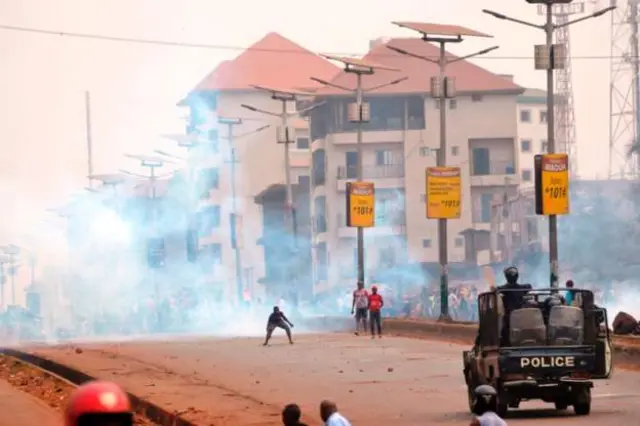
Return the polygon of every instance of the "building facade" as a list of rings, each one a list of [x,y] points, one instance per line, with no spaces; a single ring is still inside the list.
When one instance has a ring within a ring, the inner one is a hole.
[[[299,91],[313,88],[312,76],[324,79],[331,79],[339,70],[329,62],[276,33],[270,33],[231,61],[223,62],[190,92],[181,105],[189,108],[189,122],[186,130],[188,135],[209,141],[209,149],[192,151],[189,158],[192,175],[202,190],[198,208],[198,242],[200,253],[208,256],[208,262],[216,265],[210,275],[210,284],[223,290],[225,300],[236,300],[239,291],[259,297],[265,293],[268,257],[260,240],[263,235],[263,205],[256,203],[256,197],[272,185],[285,183],[285,145],[278,142],[282,133],[281,118],[246,109],[243,105],[278,114],[282,112],[282,102],[271,98],[271,94],[254,89],[254,85],[283,90]],[[310,152],[308,121],[293,115],[288,123],[290,144],[289,162],[292,184],[309,187]],[[220,123],[221,118],[243,119],[241,123],[230,126]],[[287,111],[294,114],[298,102],[288,102]],[[235,212],[235,232],[231,229]]]
[[[418,39],[388,39],[372,44],[372,51],[363,59],[401,70],[395,73],[381,71],[363,78],[365,87],[372,87],[402,76],[408,77],[407,81],[370,93],[365,99],[371,107],[371,121],[363,126],[363,171],[365,180],[374,182],[376,189],[376,227],[365,230],[366,278],[378,281],[385,279],[419,281],[426,279],[421,270],[438,264],[437,221],[426,219],[425,168],[436,165],[436,153],[439,148],[439,103],[429,93],[429,78],[438,74],[437,67],[424,61],[395,54],[385,47],[385,43],[428,57],[437,56],[437,48]],[[488,248],[492,203],[494,195],[516,190],[519,186],[517,100],[523,90],[510,79],[489,72],[465,61],[461,61],[450,69],[449,75],[455,77],[459,95],[448,101],[447,165],[462,167],[463,210],[461,219],[449,221],[448,245],[450,262],[478,263],[478,253]],[[346,226],[345,184],[355,179],[357,161],[356,126],[347,119],[347,106],[354,98],[338,91],[318,91],[318,97],[327,103],[311,113],[312,167],[311,186],[315,279],[317,291],[343,284],[352,284],[356,276],[356,230]],[[355,78],[342,72],[331,82],[342,87],[353,87]]]
[[[535,155],[547,152],[547,116],[546,91],[535,89],[527,89],[518,97],[517,104],[517,109],[519,166],[522,188],[533,188],[534,182],[534,159]]]

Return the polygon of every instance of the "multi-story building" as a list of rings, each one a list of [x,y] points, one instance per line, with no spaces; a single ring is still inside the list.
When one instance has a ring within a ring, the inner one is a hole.
[[[204,185],[199,214],[200,223],[199,242],[201,252],[209,253],[210,261],[220,266],[211,277],[216,286],[223,289],[230,300],[234,300],[236,293],[236,259],[230,236],[231,216],[233,209],[232,182],[233,177],[231,160],[235,159],[235,173],[237,214],[241,223],[237,239],[240,252],[241,275],[245,289],[258,296],[263,288],[259,283],[265,275],[265,253],[258,240],[263,234],[263,218],[260,205],[255,203],[255,197],[272,185],[285,183],[285,164],[284,145],[277,143],[280,118],[247,110],[242,104],[277,113],[282,111],[282,102],[271,99],[271,94],[256,90],[253,86],[258,85],[276,89],[298,91],[318,87],[309,77],[330,79],[340,70],[329,62],[276,33],[270,33],[232,60],[223,62],[196,86],[180,104],[190,109],[187,134],[211,139],[210,152],[193,154],[191,164],[197,180],[209,183]],[[310,144],[308,132],[308,122],[302,119],[292,119],[289,124],[295,141],[290,147],[291,182],[309,186]],[[228,125],[214,126],[221,118],[243,118],[242,124],[232,126],[233,138],[228,133]],[[297,106],[290,102],[288,108],[290,112]],[[266,125],[270,127],[258,132],[254,131]]]
[[[519,147],[518,166],[520,170],[521,184],[523,188],[532,188],[534,183],[534,156],[547,151],[547,117],[546,92],[539,89],[527,89],[517,98],[517,105],[518,139]]]
[[[436,65],[395,53],[385,47],[385,43],[428,57],[438,57],[438,48],[419,39],[383,39],[372,43],[372,49],[363,59],[401,70],[400,72],[380,71],[363,79],[364,87],[373,87],[404,76],[406,81],[367,93],[365,101],[370,102],[371,122],[364,124],[363,149],[364,179],[374,182],[376,189],[376,227],[365,230],[367,276],[376,278],[392,269],[405,275],[416,275],[415,263],[437,273],[438,246],[436,221],[426,219],[425,168],[436,165],[436,153],[439,148],[439,102],[429,95],[431,77],[439,73]],[[449,67],[448,74],[455,78],[458,96],[448,102],[447,164],[462,167],[463,193],[463,211],[461,219],[449,221],[449,257],[452,262],[477,262],[477,253],[488,248],[492,198],[507,188],[517,189],[521,179],[517,168],[518,148],[517,98],[524,91],[510,79],[490,72],[466,61],[460,61]],[[353,283],[356,269],[356,230],[345,225],[345,183],[354,180],[357,160],[355,125],[347,119],[347,104],[354,101],[353,96],[328,87],[317,92],[319,97],[327,103],[311,113],[312,166],[312,214],[314,226],[315,279],[317,288],[340,283]],[[331,82],[339,86],[355,87],[353,75],[341,73]],[[420,271],[418,279],[425,280]]]

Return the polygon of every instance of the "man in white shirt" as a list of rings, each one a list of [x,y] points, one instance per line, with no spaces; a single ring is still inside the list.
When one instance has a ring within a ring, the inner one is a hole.
[[[359,336],[359,327],[361,323],[364,334],[367,332],[368,303],[369,295],[367,291],[364,287],[364,283],[360,281],[357,284],[357,289],[353,293],[352,305],[351,314],[355,316],[356,325],[355,334]]]
[[[352,426],[350,422],[343,416],[339,413],[336,404],[327,400],[323,400],[320,405],[320,414],[325,426]]]

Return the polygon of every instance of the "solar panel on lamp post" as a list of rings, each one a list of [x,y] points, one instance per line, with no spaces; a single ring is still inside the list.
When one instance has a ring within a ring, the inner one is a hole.
[[[544,45],[536,45],[534,53],[535,59],[535,70],[546,70],[547,94],[547,141],[548,147],[547,152],[551,154],[556,153],[555,134],[554,87],[554,70],[565,68],[566,46],[562,44],[553,44],[554,31],[559,28],[566,27],[576,23],[601,16],[615,9],[615,5],[597,11],[589,15],[578,18],[559,25],[554,24],[553,13],[553,5],[570,4],[574,0],[526,0],[527,3],[541,5],[546,7],[546,22],[542,24],[537,24],[511,17],[491,10],[483,9],[482,12],[498,19],[504,20],[539,29],[545,32],[546,39]],[[559,262],[557,215],[549,215],[549,252],[550,274],[550,288],[559,288]]]
[[[327,55],[323,55],[326,59],[341,63],[344,67],[344,72],[356,75],[356,88],[349,88],[330,82],[313,77],[312,76],[311,80],[326,86],[355,94],[355,103],[349,104],[349,121],[357,123],[357,139],[356,141],[358,162],[357,160],[356,171],[357,182],[362,182],[364,178],[363,173],[363,123],[370,122],[370,111],[369,104],[363,101],[363,94],[366,92],[371,92],[388,86],[395,85],[407,80],[407,76],[402,78],[390,81],[386,83],[369,88],[363,88],[363,76],[375,74],[378,71],[389,71],[398,72],[398,69],[359,59]],[[365,279],[364,227],[357,227],[357,276],[358,282],[364,285]]]
[[[446,25],[417,22],[392,22],[397,26],[420,33],[424,42],[433,42],[439,44],[439,57],[434,59],[390,45],[385,47],[400,54],[437,64],[439,68],[439,76],[431,78],[431,95],[439,99],[440,137],[440,145],[437,154],[437,166],[446,167],[447,129],[447,111],[446,104],[448,99],[455,97],[455,81],[446,76],[447,66],[453,63],[486,54],[498,48],[498,46],[487,48],[464,56],[447,59],[446,47],[447,43],[461,43],[465,37],[479,37],[488,38],[492,36],[467,28],[454,25]],[[448,304],[448,240],[447,219],[440,218],[438,222],[438,237],[440,273],[440,299],[441,311],[439,321],[451,321]]]

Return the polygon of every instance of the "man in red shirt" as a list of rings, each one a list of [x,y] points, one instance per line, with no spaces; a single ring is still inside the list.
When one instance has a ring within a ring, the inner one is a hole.
[[[381,310],[384,306],[384,302],[382,296],[378,292],[377,286],[372,286],[371,293],[368,298],[369,312],[369,318],[371,330],[371,339],[375,338],[375,331],[377,328],[378,337],[381,338]]]

